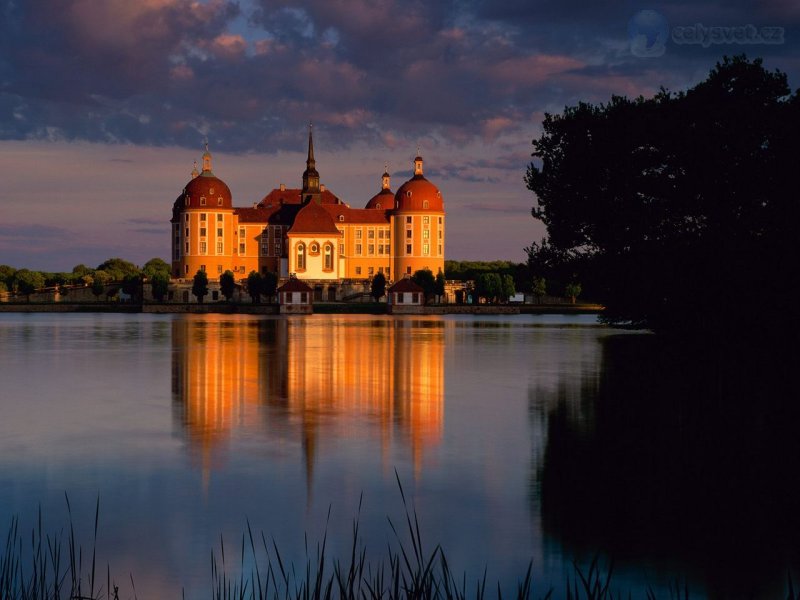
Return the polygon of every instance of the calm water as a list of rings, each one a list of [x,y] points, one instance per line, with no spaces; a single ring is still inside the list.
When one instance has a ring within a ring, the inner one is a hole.
[[[626,590],[662,589],[677,578],[688,581],[694,597],[730,595],[729,582],[744,566],[751,575],[737,581],[737,590],[764,597],[781,592],[787,568],[797,563],[794,473],[764,464],[790,465],[800,454],[795,443],[769,432],[757,405],[720,426],[718,399],[703,409],[693,398],[718,393],[724,375],[716,374],[707,391],[651,348],[647,338],[597,326],[592,316],[551,316],[404,318],[318,315],[291,319],[239,316],[63,315],[0,315],[0,517],[18,514],[29,529],[41,505],[47,530],[58,531],[68,523],[64,494],[68,493],[76,525],[89,548],[96,498],[101,497],[99,554],[122,584],[132,572],[139,597],[198,597],[209,592],[209,557],[222,535],[236,551],[248,524],[275,539],[285,556],[302,565],[305,532],[312,542],[321,539],[330,508],[329,541],[333,554],[345,555],[362,494],[361,531],[369,556],[379,560],[394,538],[386,517],[399,524],[405,520],[395,472],[416,507],[427,545],[441,543],[454,569],[474,580],[488,567],[488,578],[511,590],[532,560],[537,597],[554,584],[559,593],[575,559],[585,565],[595,554],[616,559],[615,587]],[[724,426],[723,443],[707,442]]]

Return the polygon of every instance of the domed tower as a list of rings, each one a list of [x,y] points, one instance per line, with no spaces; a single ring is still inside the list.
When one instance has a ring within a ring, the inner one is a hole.
[[[423,159],[419,155],[414,158],[414,175],[397,190],[392,215],[393,259],[392,271],[395,279],[399,279],[418,270],[428,268],[435,275],[440,271],[444,272],[445,213],[442,195],[438,188],[425,178],[423,172]]]
[[[202,171],[198,173],[195,165],[191,178],[174,204],[171,222],[172,273],[175,278],[192,278],[198,270],[204,270],[210,279],[216,279],[234,263],[232,259],[236,245],[234,216],[231,191],[225,183],[214,175],[212,168],[212,157],[207,144],[202,159]]]
[[[394,194],[390,188],[390,175],[386,169],[382,176],[382,189],[374,196],[370,199],[365,207],[367,209],[376,209],[389,210],[394,208]]]

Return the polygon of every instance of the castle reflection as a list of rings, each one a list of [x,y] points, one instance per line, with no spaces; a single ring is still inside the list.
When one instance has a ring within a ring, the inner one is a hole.
[[[393,442],[408,450],[416,475],[422,470],[425,449],[439,442],[442,432],[444,404],[444,330],[442,322],[364,317],[256,318],[219,315],[189,316],[172,321],[172,385],[174,420],[206,478],[222,462],[234,439],[243,443],[299,440],[310,489],[320,441],[328,437],[378,437],[383,457]]]

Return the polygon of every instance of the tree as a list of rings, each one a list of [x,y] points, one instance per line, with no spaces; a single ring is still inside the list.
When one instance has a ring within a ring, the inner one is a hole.
[[[142,287],[142,279],[141,275],[128,274],[124,277],[121,288],[122,291],[133,299],[139,299]]]
[[[9,290],[13,289],[14,276],[17,270],[7,265],[0,265],[0,281],[4,282]]]
[[[198,270],[194,276],[192,288],[192,294],[197,297],[198,302],[202,303],[204,297],[209,293],[208,284],[208,278],[206,272],[202,270]]]
[[[254,270],[249,273],[247,280],[247,289],[253,303],[259,303],[263,288],[263,281],[261,275],[256,271]]]
[[[131,262],[118,258],[112,258],[107,260],[97,267],[97,270],[105,271],[110,277],[110,281],[123,281],[126,276],[131,275],[139,275],[141,272],[139,268]]]
[[[277,292],[278,282],[278,278],[276,274],[268,271],[261,278],[261,291],[271,302]]]
[[[535,277],[533,281],[533,286],[532,288],[534,296],[536,296],[539,301],[541,301],[541,298],[547,295],[547,285],[545,277]]]
[[[160,258],[155,257],[147,261],[142,269],[142,273],[148,280],[152,280],[157,274],[164,273],[169,278],[171,271],[170,265]]]
[[[571,282],[565,286],[565,294],[570,300],[572,304],[575,304],[577,298],[581,293],[582,289],[580,283],[576,282]]]
[[[488,302],[493,302],[502,295],[503,290],[502,281],[500,275],[496,273],[483,273],[477,277],[475,285],[475,295],[484,299]]]
[[[386,291],[386,280],[384,274],[380,272],[374,276],[371,283],[371,294],[376,302],[380,300],[380,298],[384,296]]]
[[[706,79],[686,92],[673,93],[663,90],[650,99],[614,97],[605,105],[578,104],[557,115],[546,115],[541,137],[533,142],[535,163],[529,166],[525,180],[538,199],[532,214],[546,224],[549,242],[557,252],[585,258],[564,282],[580,280],[606,308],[605,319],[709,338],[710,332],[725,336],[734,323],[762,331],[779,332],[794,303],[789,290],[778,282],[798,280],[798,261],[787,258],[796,255],[795,225],[800,214],[796,200],[796,141],[800,133],[800,93],[790,94],[785,73],[764,70],[760,60],[750,61],[741,56],[719,62]],[[758,306],[759,319],[744,324],[739,316]]]
[[[411,278],[416,284],[422,287],[426,298],[434,294],[435,294],[435,279],[433,274],[430,269],[422,269],[416,271]]]
[[[30,294],[44,286],[45,280],[44,276],[39,271],[31,271],[27,269],[21,269],[15,272],[14,278],[16,290],[20,293],[26,296],[28,301],[30,301]]]
[[[220,291],[227,301],[230,301],[233,296],[236,286],[235,277],[232,271],[226,270],[219,278]]]
[[[515,284],[512,276],[508,274],[501,275],[501,289],[500,296],[502,297],[503,301],[507,302],[510,298],[516,294]]]
[[[169,281],[170,280],[169,275],[162,272],[156,272],[150,279],[151,289],[152,295],[157,301],[162,302],[168,293]]]
[[[91,287],[91,291],[94,296],[98,298],[104,293],[106,287],[104,278],[96,277],[92,279]]]
[[[440,303],[445,293],[445,286],[446,282],[444,274],[441,270],[436,274],[434,292]]]

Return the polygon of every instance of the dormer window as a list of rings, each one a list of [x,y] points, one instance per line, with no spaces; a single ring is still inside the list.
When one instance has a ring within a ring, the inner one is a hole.
[[[406,192],[406,195],[409,199],[412,195],[412,192],[410,190]]]
[[[220,197],[218,197],[217,204],[218,206],[222,206],[223,204],[223,199],[220,195]]]
[[[377,209],[381,209],[381,205],[380,203],[376,203],[376,207]]]
[[[201,197],[200,200],[200,204],[201,206],[205,206],[206,204],[206,199],[205,197]]]
[[[423,207],[424,209],[428,209],[429,207],[429,203],[426,199],[423,203]]]
[[[339,215],[339,221],[342,222],[345,220],[344,215]]]

